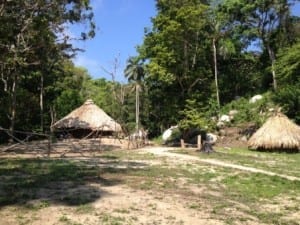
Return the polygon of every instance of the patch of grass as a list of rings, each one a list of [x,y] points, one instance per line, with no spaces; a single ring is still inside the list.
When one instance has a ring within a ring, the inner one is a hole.
[[[146,206],[152,209],[153,210],[157,210],[157,204],[153,203],[150,203]]]
[[[73,221],[65,215],[63,215],[59,218],[59,222],[61,222],[65,225],[83,225],[83,224]]]
[[[85,185],[92,181],[100,182],[104,185],[114,185],[121,181],[118,179],[104,179],[105,174],[116,173],[116,174],[127,173],[127,169],[104,168],[93,165],[88,161],[73,160],[67,159],[35,159],[7,158],[5,159],[0,159],[0,206],[15,204],[24,204],[32,200],[37,200],[45,198],[55,202],[59,201],[73,205],[79,205],[88,203],[100,197],[99,190],[88,185]],[[91,193],[89,196],[85,195],[78,195],[72,196],[71,190],[75,190],[83,187],[85,187],[86,193]],[[33,207],[45,207],[45,205],[35,206]],[[39,191],[43,189],[43,194]],[[54,192],[59,193],[54,196]]]
[[[127,220],[124,217],[114,216],[110,214],[106,213],[103,213],[100,218],[101,224],[106,225],[120,225],[125,224],[123,223]]]
[[[233,148],[229,150],[221,148],[217,148],[215,153],[209,154],[200,153],[195,151],[183,149],[184,150],[176,150],[172,152],[183,154],[193,155],[203,159],[215,159],[226,162],[261,169],[277,173],[282,174],[299,177],[300,171],[300,154],[281,153],[275,152],[264,152],[254,151],[242,148]]]
[[[94,212],[95,210],[94,206],[90,204],[84,204],[77,206],[76,211],[76,213],[85,214],[89,214]]]
[[[123,209],[125,208],[121,209],[115,209],[114,211],[118,213],[124,214],[128,214],[131,212],[127,209]]]
[[[60,222],[68,222],[71,220],[69,218],[64,215],[62,215],[59,219]]]
[[[191,209],[201,209],[201,204],[197,203],[192,203],[187,206]]]
[[[50,204],[48,200],[42,200],[40,201],[39,201],[35,203],[31,203],[25,204],[25,208],[29,210],[37,211],[41,209],[46,208],[50,206]]]
[[[255,216],[262,222],[267,224],[282,225],[299,225],[299,221],[289,220],[282,219],[282,216],[284,216],[284,214],[280,212],[276,213],[277,212],[267,212],[257,211],[253,212],[253,211],[249,213],[251,213]]]
[[[30,223],[31,219],[28,218],[23,215],[17,215],[17,218],[16,218],[19,225],[25,225]]]
[[[244,203],[257,201],[261,199],[271,199],[281,194],[285,194],[300,195],[300,181],[291,181],[275,176],[267,176],[262,174],[244,173],[239,175],[228,176],[221,181],[225,185],[227,190],[226,194],[236,200],[246,202]]]
[[[81,194],[77,193],[74,193],[67,195],[60,199],[64,202],[65,202],[70,205],[80,205],[78,206],[87,205],[92,201],[93,197],[87,193]]]

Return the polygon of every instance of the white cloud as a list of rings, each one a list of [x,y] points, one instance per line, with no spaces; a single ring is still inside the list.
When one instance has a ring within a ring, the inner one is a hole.
[[[95,76],[100,73],[100,68],[99,64],[96,60],[92,59],[89,58],[83,55],[78,55],[73,59],[73,63],[77,66],[78,66],[86,68],[89,72],[91,76]]]
[[[126,82],[126,80],[123,75],[123,68],[120,68],[125,65],[120,65],[116,66],[118,67],[116,71],[114,71],[113,64],[115,62],[109,61],[111,62],[101,62],[101,60],[96,60],[89,58],[84,55],[80,55],[80,53],[78,53],[78,55],[73,59],[73,63],[77,66],[80,67],[84,67],[88,72],[90,76],[94,79],[101,78],[105,78],[108,80],[112,80],[112,78],[110,74],[108,74],[112,72],[116,72],[114,80],[121,82]]]

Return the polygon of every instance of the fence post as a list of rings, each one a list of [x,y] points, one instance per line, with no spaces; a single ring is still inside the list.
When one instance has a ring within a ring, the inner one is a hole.
[[[183,139],[180,140],[181,144],[181,148],[185,148],[185,144]]]
[[[51,146],[52,138],[52,134],[51,131],[48,137],[48,149],[47,153],[48,157],[50,157],[51,151]]]
[[[200,150],[202,146],[201,143],[201,135],[198,135],[197,138],[197,148]]]

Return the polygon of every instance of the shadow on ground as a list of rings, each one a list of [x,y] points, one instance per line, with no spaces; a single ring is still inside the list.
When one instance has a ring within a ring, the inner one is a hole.
[[[122,177],[128,173],[146,166],[146,164],[134,162],[119,163],[114,159],[112,163],[107,162],[105,158],[93,158],[81,160],[65,159],[35,159],[31,158],[27,159],[15,158],[2,158],[0,161],[0,207],[11,205],[25,205],[35,201],[42,201],[50,204],[73,205],[80,205],[90,203],[110,193],[105,192],[101,187],[117,185],[123,183]]]

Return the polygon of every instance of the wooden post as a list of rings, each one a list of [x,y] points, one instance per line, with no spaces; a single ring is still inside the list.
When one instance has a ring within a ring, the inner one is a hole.
[[[183,139],[180,140],[181,144],[181,148],[185,148],[185,144]]]
[[[48,152],[47,153],[48,157],[50,157],[51,151],[52,136],[52,135],[51,131],[48,137]]]
[[[197,147],[200,151],[202,146],[201,143],[201,135],[198,135],[197,138]]]

